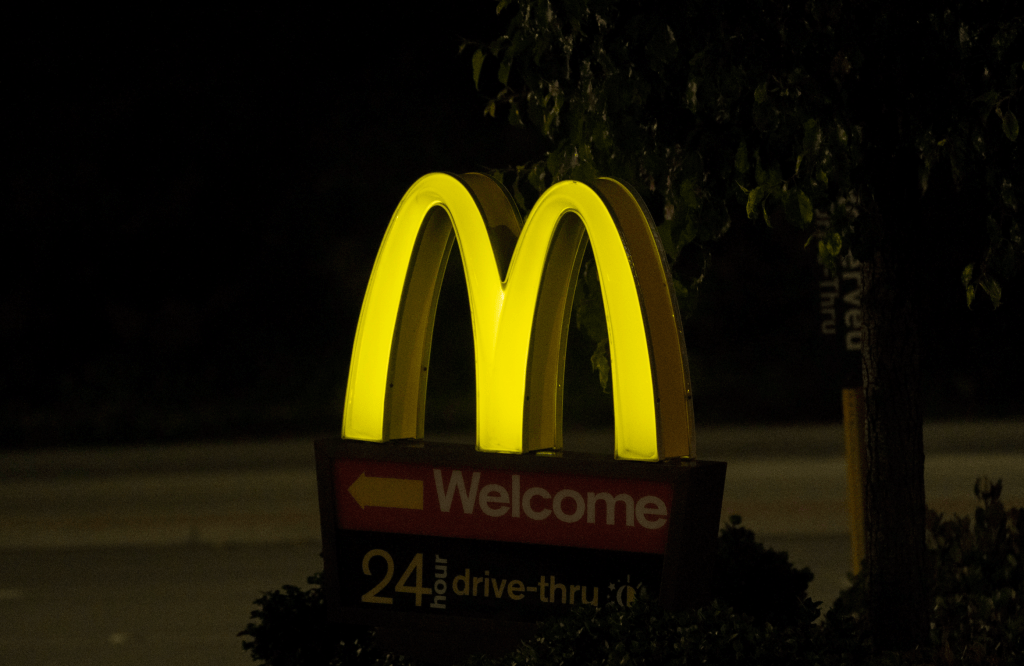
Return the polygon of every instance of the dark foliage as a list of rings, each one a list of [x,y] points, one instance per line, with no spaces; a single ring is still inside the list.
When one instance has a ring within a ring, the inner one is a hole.
[[[645,642],[655,641],[642,659],[656,659],[682,640],[688,644],[713,624],[722,636],[705,636],[693,650],[714,651],[731,644],[733,634],[741,636],[742,645],[731,649],[739,663],[771,654],[770,650],[754,647],[762,642],[757,632],[769,632],[768,645],[796,641],[818,615],[818,602],[809,601],[805,592],[813,576],[808,569],[796,570],[784,552],[777,552],[756,541],[754,533],[741,525],[740,517],[734,515],[720,533],[718,559],[713,580],[715,604],[694,614],[664,614],[645,600],[629,609],[614,606],[557,619],[541,625],[537,639],[523,649],[534,655],[532,663],[548,663],[557,650],[611,658],[623,651],[612,636],[649,635]],[[238,635],[249,638],[242,645],[256,661],[272,666],[306,666],[336,664],[400,663],[402,658],[372,648],[372,631],[355,627],[340,627],[327,621],[323,612],[323,597],[319,573],[307,579],[311,587],[305,591],[291,584],[265,594],[255,602],[260,608],[251,613],[253,621]],[[607,644],[593,641],[588,632],[599,632]],[[814,650],[818,648],[799,646],[799,650]]]
[[[974,526],[967,518],[944,519],[933,512],[929,513],[928,535],[935,557],[935,602],[931,640],[946,653],[951,653],[951,646],[958,646],[976,662],[985,663],[991,656],[1024,660],[1024,552],[1024,511],[1018,508],[1005,509],[1000,501],[1001,481],[991,485],[987,479],[976,483],[975,495],[982,504],[975,512]]]
[[[251,612],[252,621],[238,636],[249,637],[241,643],[244,650],[249,651],[253,659],[269,666],[326,666],[333,664],[372,663],[379,655],[370,647],[371,631],[366,628],[331,623],[325,615],[320,573],[308,577],[307,582],[313,587],[303,590],[293,585],[285,585],[279,590],[267,592],[254,602],[260,608]]]
[[[612,604],[596,610],[581,607],[571,614],[539,624],[536,636],[512,652],[497,658],[473,657],[465,666],[672,664],[896,664],[1020,664],[1024,656],[1024,510],[1004,507],[1000,499],[1002,485],[982,478],[974,487],[980,505],[973,518],[945,517],[930,510],[927,527],[932,587],[931,643],[911,652],[889,653],[874,651],[869,637],[864,576],[854,578],[821,622],[817,603],[805,596],[812,575],[808,569],[795,569],[785,554],[765,547],[735,516],[722,528],[714,579],[715,601],[703,608],[680,613],[665,613],[643,594],[631,608]],[[261,596],[247,628],[240,634],[254,659],[270,666],[361,664],[381,666],[406,663],[403,657],[374,650],[371,630],[333,625],[325,620],[319,574],[309,578],[308,591],[289,585]]]
[[[936,664],[985,664],[1020,663],[1024,657],[1024,512],[1019,508],[1006,509],[1000,499],[1002,483],[980,478],[973,491],[981,506],[976,509],[973,522],[967,517],[946,518],[932,510],[928,512],[926,535],[932,569],[931,643],[930,658]],[[862,576],[853,579],[852,587],[843,592],[836,604],[835,609],[869,621],[865,609],[866,579]]]
[[[495,660],[477,658],[469,659],[466,666],[542,664],[605,664],[609,665],[644,664],[744,664],[871,664],[869,646],[860,633],[853,631],[836,631],[832,625],[816,624],[817,612],[813,605],[804,606],[804,613],[789,624],[779,626],[755,620],[717,601],[703,608],[683,613],[664,613],[643,595],[634,605],[627,608],[609,605],[595,613],[576,611],[567,618],[549,621],[540,627],[536,637],[515,651]],[[841,618],[838,624],[845,625],[847,619]]]
[[[797,569],[789,562],[787,553],[775,551],[756,541],[754,533],[741,525],[740,516],[732,516],[720,533],[718,555],[713,581],[716,599],[739,612],[753,617],[756,621],[777,624],[792,624],[805,616],[809,607],[817,607],[820,602],[810,602],[806,595],[808,585],[814,578],[809,568]]]

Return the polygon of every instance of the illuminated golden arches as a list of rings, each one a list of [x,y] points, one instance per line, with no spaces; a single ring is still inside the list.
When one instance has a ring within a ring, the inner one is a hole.
[[[477,448],[482,451],[513,453],[561,447],[562,385],[566,341],[573,294],[587,236],[593,247],[608,325],[615,422],[615,455],[619,459],[648,460],[695,455],[692,412],[681,323],[664,256],[647,210],[630,188],[612,179],[601,179],[592,186],[567,180],[551,186],[540,198],[523,226],[503,187],[482,174],[430,174],[419,179],[404,196],[390,222],[375,263],[361,311],[351,361],[341,436],[370,442],[423,437],[424,406],[432,330],[439,289],[453,240],[457,240],[465,269],[473,330],[477,394]]]

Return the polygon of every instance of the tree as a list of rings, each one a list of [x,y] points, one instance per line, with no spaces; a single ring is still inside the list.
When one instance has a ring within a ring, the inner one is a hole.
[[[804,229],[821,262],[833,266],[849,253],[860,262],[863,285],[863,378],[867,404],[868,472],[866,494],[869,619],[878,648],[911,648],[926,641],[928,629],[922,419],[920,410],[916,303],[937,269],[961,274],[968,308],[981,292],[998,308],[1002,287],[1024,259],[1018,203],[1024,199],[1018,120],[1024,68],[1024,14],[1015,2],[943,0],[929,8],[880,2],[752,0],[738,1],[498,0],[497,12],[510,12],[507,33],[472,52],[473,80],[493,92],[484,111],[539,130],[551,142],[544,158],[502,173],[520,207],[556,180],[616,176],[639,186],[662,219],[659,228],[685,309],[691,308],[714,242],[743,216],[773,225],[785,222]],[[582,322],[592,322],[601,301],[584,268],[584,296],[577,309]],[[939,269],[930,258],[938,253],[947,262]]]

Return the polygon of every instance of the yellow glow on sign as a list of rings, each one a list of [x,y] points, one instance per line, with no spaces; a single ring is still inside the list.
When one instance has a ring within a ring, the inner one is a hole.
[[[439,288],[455,235],[462,258],[470,302],[476,369],[478,450],[509,453],[561,448],[562,383],[566,340],[577,276],[587,237],[593,246],[607,320],[615,418],[615,455],[619,459],[648,460],[695,455],[692,408],[680,317],[664,254],[646,208],[630,188],[612,179],[601,179],[592,186],[574,181],[557,182],[544,193],[523,225],[504,188],[482,174],[434,174],[421,177],[406,193],[393,216],[377,256],[360,315],[350,368],[341,436],[370,442],[423,437],[423,417],[431,338]]]

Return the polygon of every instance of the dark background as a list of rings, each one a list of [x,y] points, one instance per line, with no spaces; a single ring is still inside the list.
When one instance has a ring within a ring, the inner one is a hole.
[[[3,222],[0,226],[0,447],[337,432],[356,317],[376,250],[394,206],[417,177],[429,172],[483,170],[526,161],[543,153],[544,141],[481,114],[486,98],[473,89],[469,54],[457,54],[462,38],[488,41],[502,31],[492,2],[461,2],[399,10],[390,4],[307,14],[297,10],[50,14],[6,22]],[[737,219],[719,249],[687,329],[698,423],[826,421],[839,419],[839,360],[819,333],[818,268],[800,233]],[[959,277],[959,263],[935,269],[922,317],[927,418],[976,418],[1024,415],[1023,280],[1005,287],[1005,305],[994,313],[985,301],[967,310]],[[462,272],[453,257],[439,309],[428,405],[428,431],[470,427],[473,420],[472,342]],[[590,343],[572,327],[567,375],[567,424],[610,424],[610,402],[589,370]]]

